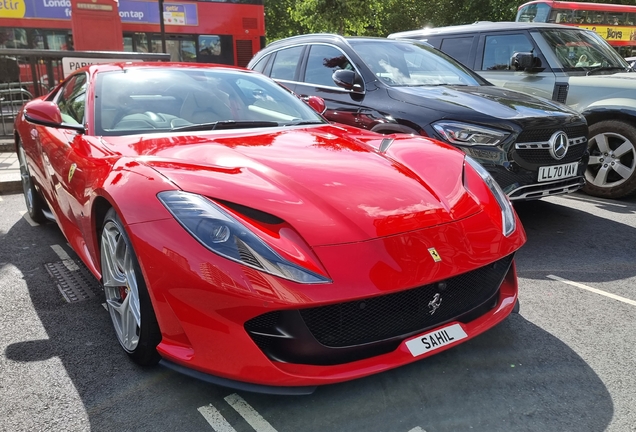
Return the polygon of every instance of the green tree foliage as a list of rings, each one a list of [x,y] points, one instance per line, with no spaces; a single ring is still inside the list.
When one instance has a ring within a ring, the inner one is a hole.
[[[416,29],[427,26],[432,27],[470,23],[478,21],[513,21],[519,6],[529,0],[265,0],[267,42],[293,35],[314,32],[328,32],[351,35],[385,36],[393,32]],[[593,0],[600,3],[633,4],[635,0]]]

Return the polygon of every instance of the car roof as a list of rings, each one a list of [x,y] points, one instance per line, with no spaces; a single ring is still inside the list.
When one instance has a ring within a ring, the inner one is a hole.
[[[323,42],[329,42],[333,43],[338,42],[348,44],[348,41],[364,41],[364,40],[381,42],[386,43],[394,42],[382,37],[360,36],[344,36],[336,34],[326,33],[315,33],[313,34],[308,34],[292,36],[269,43],[266,48],[269,48],[287,45],[296,43]]]
[[[462,34],[485,31],[498,31],[528,29],[549,29],[553,28],[564,29],[575,31],[586,31],[577,27],[558,24],[546,23],[512,22],[496,22],[482,21],[471,24],[431,28],[425,28],[417,30],[393,33],[387,37],[394,39],[421,36],[428,36],[457,33]]]

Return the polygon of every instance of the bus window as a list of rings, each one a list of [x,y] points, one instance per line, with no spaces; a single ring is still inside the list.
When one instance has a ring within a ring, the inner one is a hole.
[[[23,49],[28,48],[26,29],[14,28],[2,28],[0,31],[0,48],[6,48]]]
[[[559,23],[563,24],[564,23],[573,23],[573,15],[571,10],[557,9],[553,9],[550,14],[549,22]]]
[[[521,7],[517,15],[516,21],[521,22],[548,22],[548,18],[550,11],[550,5],[543,3],[536,4],[532,4],[525,6]]]

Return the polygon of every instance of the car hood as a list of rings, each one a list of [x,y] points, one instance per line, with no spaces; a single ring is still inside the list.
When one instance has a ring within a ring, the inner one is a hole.
[[[463,154],[447,145],[427,139],[407,136],[397,137],[386,152],[377,151],[384,136],[355,129],[329,126],[243,131],[223,131],[180,136],[169,135],[146,137],[104,137],[124,155],[135,157],[144,164],[153,168],[183,190],[252,208],[274,215],[288,222],[313,246],[363,241],[447,223],[468,217],[480,211],[480,205],[463,187]]]
[[[420,86],[418,87],[391,87],[388,92],[391,98],[412,104],[425,107],[443,113],[441,117],[449,119],[460,120],[469,116],[471,120],[494,124],[494,120],[510,120],[523,125],[527,124],[527,119],[550,118],[562,121],[579,115],[564,105],[518,92],[494,86]]]

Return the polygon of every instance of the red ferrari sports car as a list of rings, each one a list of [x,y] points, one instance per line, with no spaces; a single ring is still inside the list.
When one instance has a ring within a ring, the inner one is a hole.
[[[78,255],[102,285],[115,333],[124,351],[141,366],[162,363],[177,370],[222,385],[274,393],[305,393],[320,385],[362,377],[421,359],[473,338],[502,321],[517,304],[517,282],[513,254],[525,241],[525,234],[507,197],[482,167],[459,151],[435,140],[405,135],[385,136],[327,122],[315,111],[325,107],[318,98],[303,102],[265,76],[238,68],[193,64],[128,64],[92,65],[73,74],[47,96],[27,103],[16,120],[15,135],[28,214],[36,221],[55,220]]]

